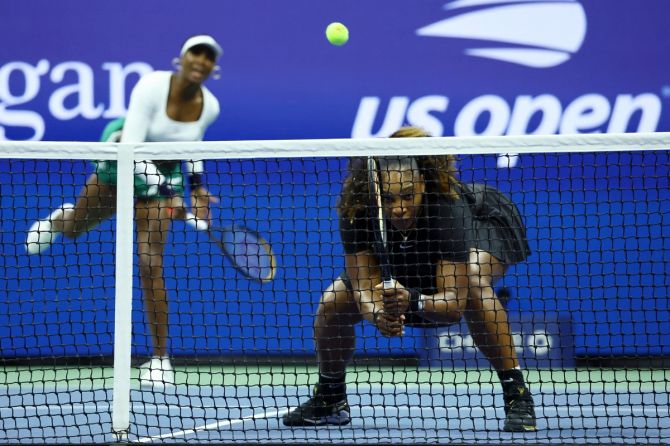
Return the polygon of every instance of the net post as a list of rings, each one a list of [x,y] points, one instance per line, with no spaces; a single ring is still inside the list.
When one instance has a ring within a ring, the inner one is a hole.
[[[133,146],[120,144],[118,147],[116,232],[115,289],[114,357],[112,427],[113,431],[117,439],[127,439],[130,422],[130,401],[132,316],[133,232],[133,224],[134,150]]]

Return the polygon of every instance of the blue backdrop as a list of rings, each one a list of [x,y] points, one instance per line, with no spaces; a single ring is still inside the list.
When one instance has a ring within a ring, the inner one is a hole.
[[[102,2],[29,0],[3,5],[0,15],[0,36],[6,44],[0,48],[0,140],[97,140],[107,120],[124,114],[128,96],[139,75],[153,69],[169,69],[185,37],[195,33],[211,33],[222,43],[221,78],[207,83],[222,104],[222,115],[205,136],[210,140],[314,138],[385,136],[403,123],[419,124],[437,135],[668,131],[670,36],[664,19],[670,10],[666,1],[602,1],[346,0],[331,2],[308,0],[204,0],[187,5],[160,0]],[[508,166],[498,167],[495,157],[474,157],[463,162],[465,179],[497,181],[523,209],[535,255],[505,281],[517,294],[510,307],[525,313],[553,311],[572,316],[576,354],[666,354],[670,352],[667,267],[670,255],[667,154],[635,155],[523,156]],[[320,163],[293,161],[291,166],[269,163],[259,199],[231,180],[225,166],[208,164],[208,180],[222,197],[230,197],[218,216],[225,221],[243,221],[269,235],[282,265],[276,281],[264,286],[248,283],[229,268],[205,268],[212,260],[193,243],[199,235],[177,229],[173,236],[175,253],[189,252],[190,269],[178,262],[169,266],[170,289],[181,288],[171,298],[175,354],[311,353],[311,323],[320,293],[341,267],[341,252],[333,209],[341,178],[333,172],[328,185],[317,181]],[[89,171],[85,162],[66,163],[2,163],[2,257],[5,274],[0,290],[0,346],[3,356],[105,354],[111,351],[110,321],[113,314],[113,222],[106,223],[80,241],[58,245],[46,256],[27,258],[21,251],[26,227],[65,199],[72,200]],[[331,47],[324,38],[325,26],[338,20],[350,27],[351,41],[343,47]],[[418,336],[390,343],[375,337],[359,344],[362,350],[396,351],[422,342]],[[136,298],[136,352],[147,350],[141,302]],[[344,159],[327,166],[334,171],[344,167]],[[304,205],[315,194],[330,197]],[[318,253],[319,265],[309,262]]]

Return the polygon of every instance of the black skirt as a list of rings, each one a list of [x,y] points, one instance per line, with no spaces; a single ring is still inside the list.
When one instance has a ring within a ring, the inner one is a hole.
[[[468,184],[462,183],[462,197],[469,203],[472,216],[472,239],[475,247],[480,250],[488,252],[506,265],[512,265],[524,261],[531,253],[523,220],[515,204],[505,195],[496,189],[483,184]]]

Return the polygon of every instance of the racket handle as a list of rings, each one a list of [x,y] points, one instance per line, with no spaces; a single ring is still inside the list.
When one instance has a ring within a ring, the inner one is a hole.
[[[193,228],[199,231],[207,231],[209,228],[207,221],[197,218],[192,212],[187,212],[185,219],[186,223]]]
[[[390,269],[388,259],[388,255],[384,250],[382,255],[380,257],[380,269],[381,277],[383,284],[385,288],[392,288],[394,285],[394,281],[391,268]]]
[[[395,284],[395,280],[390,276],[387,276],[389,277],[383,279],[383,282],[384,288],[393,288]],[[405,334],[405,328],[403,323],[402,331],[400,336],[404,336]]]

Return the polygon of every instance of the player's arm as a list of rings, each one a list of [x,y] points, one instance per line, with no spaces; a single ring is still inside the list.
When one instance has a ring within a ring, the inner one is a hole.
[[[467,264],[463,263],[456,263],[441,259],[436,266],[436,293],[428,295],[423,294],[416,290],[409,289],[410,311],[416,312],[426,319],[439,323],[451,323],[459,321],[467,303],[468,289]]]
[[[185,163],[185,168],[190,189],[191,208],[196,219],[211,224],[210,204],[219,202],[218,198],[212,195],[209,191],[204,182],[204,162],[201,160],[187,160]],[[204,124],[200,138],[202,140],[205,130],[218,118],[220,111],[219,101],[207,89],[203,89],[205,104],[202,112],[207,114],[204,119]]]
[[[460,319],[468,294],[468,283],[464,264],[459,264],[442,260],[436,266],[436,292],[430,295],[424,294],[418,289],[405,287],[395,280],[392,287],[387,287],[382,284],[376,285],[376,290],[382,295],[385,311],[390,314],[406,314],[411,312],[431,321],[442,324],[456,322]]]
[[[202,160],[189,160],[185,162],[186,172],[190,188],[190,199],[192,214],[198,221],[206,222],[210,224],[211,215],[210,208],[210,204],[219,202],[218,198],[212,195],[204,184],[204,168]]]
[[[364,319],[377,327],[384,336],[402,336],[403,328],[402,323],[405,318],[387,312],[384,307],[384,297],[377,287],[382,281],[378,261],[370,251],[367,250],[345,255],[345,262],[346,270],[352,284],[354,298],[361,314]]]

